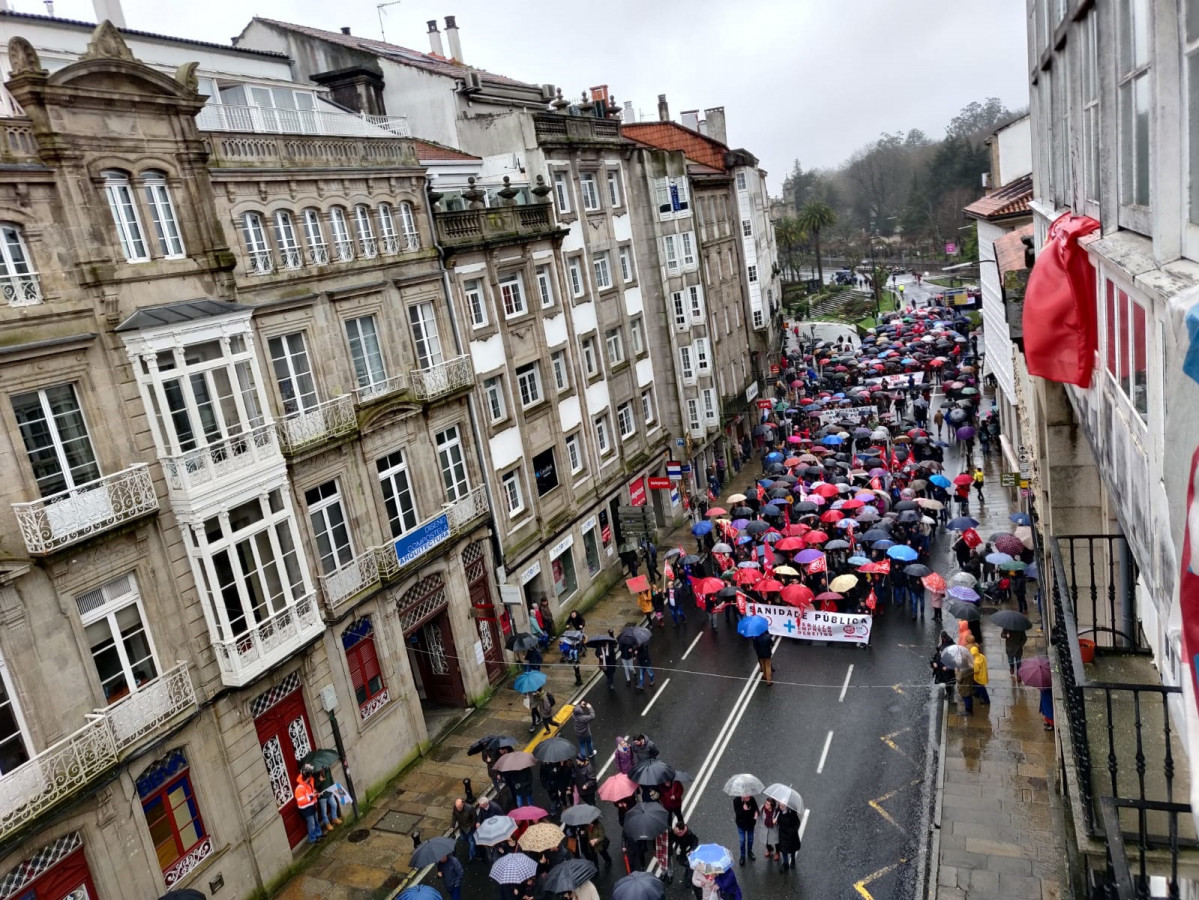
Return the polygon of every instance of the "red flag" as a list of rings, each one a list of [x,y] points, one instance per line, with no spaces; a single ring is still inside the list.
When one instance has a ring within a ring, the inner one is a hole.
[[[894,447],[891,452],[890,459],[890,468],[892,471],[896,471],[900,468],[900,464],[898,459]]]
[[[890,574],[891,570],[891,562],[889,558],[883,560],[876,563],[876,572],[880,574]]]
[[[874,590],[872,589],[865,600],[865,605],[869,610],[874,611],[877,606],[877,598]]]
[[[827,570],[826,559],[823,555],[808,565],[808,570],[809,574],[814,574],[828,571]]]
[[[982,543],[982,539],[975,529],[971,528],[963,532],[962,538],[965,543],[972,549]]]
[[[742,616],[746,616],[746,598],[745,594],[738,592],[736,596],[736,603],[739,614]]]
[[[763,565],[772,569],[775,563],[774,557],[774,553],[768,543],[764,543],[762,546],[762,555]]]
[[[872,490],[882,490],[882,485],[881,480],[876,476],[870,480],[869,484]]]

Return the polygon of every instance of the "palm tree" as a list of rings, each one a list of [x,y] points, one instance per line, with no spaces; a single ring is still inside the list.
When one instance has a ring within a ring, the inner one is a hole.
[[[821,230],[832,227],[837,221],[836,213],[827,204],[820,200],[810,200],[802,207],[798,215],[798,226],[811,237],[813,241],[818,269],[818,275],[821,285],[823,285],[823,271],[820,247],[820,234]]]
[[[795,280],[796,270],[794,256],[797,249],[807,239],[794,216],[786,216],[775,222],[775,233],[777,246],[784,251],[785,267],[790,270],[791,280]]]

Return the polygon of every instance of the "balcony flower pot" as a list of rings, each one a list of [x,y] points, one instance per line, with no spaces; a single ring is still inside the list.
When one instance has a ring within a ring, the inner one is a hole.
[[[1084,664],[1089,664],[1094,661],[1096,646],[1094,641],[1080,637],[1079,642],[1079,647],[1082,660]]]

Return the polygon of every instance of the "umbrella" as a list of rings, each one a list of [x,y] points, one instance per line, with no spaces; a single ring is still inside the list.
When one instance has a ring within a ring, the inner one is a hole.
[[[757,535],[769,530],[770,526],[765,522],[758,520],[750,522],[744,529],[749,535]]]
[[[1002,534],[995,539],[994,544],[996,550],[1014,557],[1020,555],[1025,549],[1023,542],[1014,535]]]
[[[732,776],[725,784],[722,791],[727,795],[736,797],[762,793],[764,787],[763,783],[751,774],[743,773]]]
[[[631,840],[651,840],[668,831],[671,814],[657,802],[649,801],[638,803],[628,810],[625,815],[623,827],[624,834]]]
[[[958,531],[964,531],[973,528],[978,525],[978,521],[968,516],[962,516],[951,519],[946,526],[951,530]]]
[[[508,650],[520,653],[536,648],[538,644],[537,638],[531,634],[524,632],[517,632],[510,636],[505,643]]]
[[[824,545],[826,550],[831,551],[846,549],[849,547],[848,542],[837,538],[836,540],[830,541]]]
[[[727,510],[718,506],[714,506],[709,508],[705,515],[708,518],[717,518],[723,516],[727,516],[728,514]]]
[[[774,799],[795,811],[801,816],[805,813],[805,808],[802,798],[799,793],[788,786],[780,783],[775,783],[766,787],[763,792],[765,796]]]
[[[931,574],[931,570],[925,565],[914,563],[903,568],[903,573],[909,576],[922,578]]]
[[[975,428],[968,426],[964,426],[956,430],[956,437],[962,441],[968,441],[975,437]]]
[[[836,602],[844,599],[842,594],[831,591],[827,591],[817,595],[816,595],[814,599],[822,602],[829,601]]]
[[[533,806],[521,806],[510,811],[508,815],[515,821],[520,822],[534,822],[547,817],[549,812],[539,807]]]
[[[768,621],[764,617],[756,615],[744,617],[738,624],[737,629],[738,633],[743,636],[749,638],[755,638],[767,632],[769,627]]]
[[[666,885],[658,878],[644,871],[636,871],[618,880],[614,886],[612,894],[613,900],[663,900],[666,893]]]
[[[204,894],[197,890],[193,889],[180,889],[171,891],[161,896],[158,900],[207,900]],[[436,896],[436,900],[441,900],[441,894],[432,888],[427,888],[428,891],[432,891]],[[431,894],[425,894],[424,897],[431,898]],[[410,893],[410,891],[404,893]]]
[[[607,801],[612,802],[630,797],[638,791],[638,785],[623,773],[616,773],[606,779],[597,791],[598,798]]]
[[[537,863],[530,857],[522,853],[510,853],[500,857],[492,864],[489,874],[490,878],[500,884],[519,884],[535,877],[537,873]]]
[[[722,553],[729,554],[733,552],[733,548],[725,542],[720,542],[713,545],[712,550],[715,553]]]
[[[536,758],[530,753],[522,751],[515,751],[501,755],[492,766],[495,771],[504,772],[518,771],[524,769],[531,768],[536,762]]]
[[[954,599],[968,603],[977,603],[979,599],[979,593],[972,588],[962,585],[954,585],[948,589],[948,596]]]
[[[304,765],[312,765],[315,770],[319,770],[330,767],[339,761],[339,756],[335,750],[327,749],[317,749],[309,753],[300,760],[301,769]]]
[[[517,692],[527,694],[532,693],[544,686],[547,679],[545,674],[539,671],[530,671],[520,673],[514,681],[513,686]]]
[[[780,582],[772,578],[762,578],[754,584],[753,589],[761,593],[768,593],[781,591],[783,586]]]
[[[437,889],[429,885],[419,884],[406,889],[397,896],[396,900],[442,900],[442,895]],[[173,891],[163,896],[160,900],[203,900],[204,895],[197,891],[190,889],[179,891]]]
[[[954,586],[963,586],[973,588],[978,584],[977,580],[970,572],[959,572],[952,576],[949,583]]]
[[[605,644],[612,644],[616,643],[616,639],[606,635],[592,638],[586,642],[586,646],[590,647],[597,648]]]
[[[518,843],[521,849],[537,853],[556,849],[567,837],[560,827],[548,822],[542,822],[533,825],[519,838]]]
[[[973,484],[973,476],[968,473],[964,472],[952,478],[953,484],[959,486]]]
[[[783,566],[777,566],[774,570],[774,574],[784,576],[797,576],[800,574],[794,568],[785,565]]]
[[[598,873],[597,867],[589,861],[582,859],[569,859],[556,865],[550,869],[543,884],[543,890],[547,893],[553,893],[558,894],[572,891],[593,879]]]
[[[442,858],[453,854],[457,843],[455,839],[441,836],[437,836],[426,840],[413,850],[409,864],[409,868],[416,869],[436,863]]]
[[[916,550],[906,545],[898,544],[886,549],[887,556],[893,559],[908,562],[918,559],[918,554]]]
[[[1000,566],[1001,569],[1008,572],[1019,572],[1025,570],[1028,565],[1021,560],[1011,559]]]
[[[726,500],[731,504],[744,503],[747,499],[746,495],[741,493],[736,493],[729,496]]]
[[[992,615],[990,620],[997,626],[1008,631],[1026,631],[1032,628],[1031,620],[1017,611],[1004,609]]]
[[[579,803],[564,810],[560,817],[562,825],[571,827],[588,824],[601,817],[601,811],[597,808],[585,803]]]
[[[1013,557],[1005,552],[994,552],[989,554],[985,558],[986,562],[996,566],[1000,566],[1004,564],[1012,561]]]
[[[1018,677],[1025,686],[1037,688],[1047,688],[1051,686],[1052,680],[1049,660],[1044,657],[1037,657],[1022,661],[1018,669]]]
[[[857,585],[858,581],[857,576],[850,574],[846,574],[835,577],[830,583],[829,587],[831,591],[840,592],[845,592]]]
[[[944,508],[944,504],[941,502],[934,499],[926,498],[917,498],[916,502],[923,508],[927,510],[939,511]]]
[[[794,561],[801,564],[809,564],[819,559],[824,555],[821,551],[814,548],[809,548],[800,551],[794,558]]]
[[[630,773],[631,780],[642,786],[649,786],[669,784],[675,780],[675,769],[659,758],[652,758],[643,760],[635,764]]]
[[[953,669],[964,669],[973,666],[972,654],[966,648],[956,644],[952,644],[941,651],[941,662],[947,667]]]
[[[648,578],[644,575],[640,575],[625,580],[626,588],[634,595],[639,594],[650,589]]]
[[[946,489],[952,486],[953,482],[945,476],[940,474],[934,474],[928,480],[933,484]]]
[[[506,815],[490,817],[479,825],[475,835],[477,843],[487,846],[493,846],[509,838],[517,829],[518,825],[513,819]]]
[[[620,633],[617,642],[623,646],[641,646],[647,644],[650,640],[652,636],[650,631],[644,627],[636,626],[626,626]]]
[[[813,592],[809,588],[802,584],[793,584],[785,587],[781,592],[781,596],[784,602],[792,606],[801,607],[811,605],[813,598]]]
[[[697,523],[691,528],[691,533],[696,536],[703,536],[709,534],[713,529],[713,522],[704,520]]]
[[[724,846],[713,844],[701,844],[687,856],[687,862],[692,869],[706,875],[715,875],[726,871],[732,867],[733,863],[730,852]]]
[[[950,599],[946,606],[947,611],[955,618],[965,620],[969,622],[976,622],[982,620],[978,609],[975,605],[956,599]]]
[[[1032,522],[1031,518],[1027,513],[1017,512],[1009,515],[1009,520],[1013,523],[1019,526],[1031,526]]]
[[[697,580],[694,584],[694,589],[696,593],[704,595],[717,592],[726,586],[726,583],[720,578],[710,576]]]
[[[578,752],[578,748],[572,742],[556,735],[540,743],[533,749],[533,756],[542,763],[556,763],[574,759]]]

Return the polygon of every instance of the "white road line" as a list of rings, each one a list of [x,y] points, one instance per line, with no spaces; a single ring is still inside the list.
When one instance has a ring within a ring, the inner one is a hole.
[[[805,810],[801,820],[801,824],[798,833],[801,840],[805,832],[810,814],[810,809],[805,809]]]
[[[846,675],[844,683],[839,696],[839,702],[843,702],[845,698],[852,674],[854,668],[854,664],[850,664]]]
[[[817,775],[821,774],[827,759],[827,757],[834,733],[831,729],[827,735],[826,739],[816,772]]]
[[[701,631],[697,634],[695,638],[682,656],[680,661],[686,660],[688,656],[703,636],[704,631],[701,627]]]
[[[660,696],[670,681],[670,678],[666,678],[661,684],[658,689],[643,710],[640,716],[644,717],[650,710],[656,701]]]
[[[608,757],[608,758],[596,776],[597,783],[602,777],[615,760],[614,753]]]

